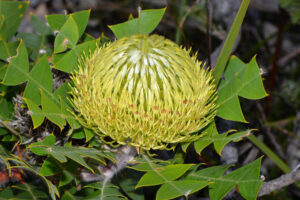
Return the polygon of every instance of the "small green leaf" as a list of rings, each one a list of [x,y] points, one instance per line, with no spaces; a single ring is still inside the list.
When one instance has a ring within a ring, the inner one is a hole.
[[[52,157],[53,155],[53,158],[57,159],[59,162],[63,163],[67,162],[67,158],[65,157],[63,153],[55,151],[54,152],[52,147],[51,150],[49,153]]]
[[[83,130],[81,129],[74,131],[71,136],[73,139],[84,139],[85,138],[85,134]]]
[[[7,120],[12,119],[14,110],[13,109],[13,105],[12,103],[7,101],[6,99],[2,98],[0,100],[0,119],[3,120]]]
[[[48,159],[45,159],[40,170],[40,174],[44,176],[52,176],[60,172],[61,170],[57,163],[56,162],[53,158],[49,156],[49,157],[46,158]]]
[[[90,10],[84,10],[82,11],[76,12],[69,15],[56,14],[50,15],[46,15],[46,19],[50,27],[53,31],[59,31],[70,17],[71,16],[73,17],[76,23],[78,29],[79,37],[83,34],[85,29],[87,25],[90,14]]]
[[[6,129],[2,128],[0,128],[0,136],[2,136],[8,134],[10,132]],[[1,153],[0,152],[0,154],[1,154]]]
[[[46,95],[45,95],[43,91],[41,91],[41,99],[42,107],[43,111],[48,119],[52,122],[58,125],[62,130],[64,126],[65,126],[66,122],[64,118],[64,116],[61,112],[60,108]]]
[[[86,141],[87,142],[91,140],[95,134],[94,133],[92,130],[85,128],[84,129],[84,130]]]
[[[69,172],[67,170],[63,170],[62,173],[62,175],[59,182],[59,187],[66,185],[72,181],[73,179],[74,181],[74,176]]]
[[[21,40],[17,50],[17,55],[12,57],[10,61],[4,76],[3,80],[3,84],[8,85],[17,85],[23,83],[28,79],[27,74],[29,71],[29,67],[28,56],[26,48],[22,40]],[[0,3],[1,5],[1,1]]]
[[[67,20],[60,30],[58,34],[55,39],[54,44],[54,53],[59,53],[64,51],[68,48],[74,48],[76,45],[79,38],[79,31],[76,23],[74,19],[71,14]]]
[[[162,185],[157,192],[156,196],[156,200],[166,200],[173,199],[180,196],[184,196],[188,197],[191,194],[202,189],[208,185],[209,183],[206,181],[186,180],[182,180],[178,181],[174,181],[168,182]]]
[[[30,12],[31,22],[33,27],[36,32],[41,34],[42,35],[52,35],[53,33],[50,28],[50,27],[45,24],[45,22],[38,17],[34,15],[31,13]]]
[[[26,103],[28,107],[30,112],[29,112],[33,122],[34,129],[38,127],[43,123],[45,116],[45,115],[39,106],[29,99],[25,98],[23,98]]]
[[[131,19],[128,21],[115,25],[109,26],[109,27],[113,32],[118,39],[119,39],[123,37],[138,34],[149,34],[154,30],[161,20],[165,12],[166,8],[161,8],[163,9],[156,9],[142,10],[139,17],[137,18]]]
[[[37,49],[39,49],[42,39],[42,37],[38,35],[31,33],[20,32],[17,34],[17,38],[19,38],[23,40],[27,48],[28,47],[29,47],[36,50]]]
[[[0,1],[0,16],[3,16],[3,19],[0,21],[4,21],[5,29],[2,31],[0,26],[0,40],[2,39],[7,41],[8,40],[16,33],[23,17],[29,4],[29,1]],[[4,30],[5,32],[5,36],[4,38],[2,34]]]
[[[59,31],[65,23],[68,18],[68,15],[57,14],[53,14],[51,15],[46,15],[45,17],[49,25],[52,30],[52,31],[56,32],[54,31]]]
[[[123,192],[124,191],[131,199],[138,200],[144,200],[144,193],[142,188],[136,189],[135,188],[136,185],[138,181],[141,177],[142,173],[132,170],[129,169],[125,171],[127,172],[123,174],[126,176],[119,179],[118,178],[118,182]]]
[[[0,59],[3,59],[1,60],[7,61],[7,59],[15,55],[16,55],[18,46],[19,46],[19,41],[9,42],[5,42],[4,40],[0,40],[0,50],[1,54],[0,55]]]
[[[224,71],[225,80],[222,80],[218,89],[218,98],[217,103],[219,106],[217,114],[220,117],[229,120],[235,121],[246,122],[240,106],[238,95],[249,99],[259,99],[267,96],[263,86],[259,68],[255,60],[255,56],[247,65],[237,58],[238,57],[233,56],[227,65],[225,72]]]
[[[262,182],[259,177],[260,169],[261,158],[260,158],[247,165],[244,166],[234,171],[223,176],[223,175],[229,166],[216,166],[208,168],[194,172],[188,174],[185,180],[197,180],[197,181],[201,180],[211,182],[209,186],[209,194],[210,198],[216,200],[220,200],[237,185],[241,194],[245,199],[249,200],[256,199],[258,192]]]
[[[24,97],[33,101],[36,105],[40,105],[41,101],[41,97],[40,90],[47,91],[51,92],[53,86],[52,73],[46,56],[43,56],[39,62],[34,66],[30,73],[30,75],[31,79],[29,79],[24,92]]]
[[[53,60],[54,64],[53,68],[69,73],[70,73],[77,69],[78,63],[79,60],[83,58],[80,57],[85,54],[88,55],[94,51],[96,48],[98,44],[99,46],[100,40],[98,39],[90,41],[78,45],[73,49],[63,54],[64,55],[58,54],[54,55],[54,59]]]
[[[166,182],[175,180],[180,177],[188,170],[194,165],[190,164],[174,164],[176,165],[171,165],[167,166],[164,170],[160,171],[152,171],[148,172],[141,178],[136,186],[136,188],[145,186],[149,186],[158,185]]]
[[[78,27],[79,37],[84,33],[84,29],[85,30],[88,23],[89,18],[91,10],[89,9],[90,10],[85,10],[77,12],[70,14],[71,17],[72,15]]]
[[[83,187],[88,188],[92,188],[98,190],[95,192],[90,194],[83,199],[86,200],[112,200],[127,199],[120,192],[118,187],[110,183],[96,182],[97,183],[92,183],[85,186]]]

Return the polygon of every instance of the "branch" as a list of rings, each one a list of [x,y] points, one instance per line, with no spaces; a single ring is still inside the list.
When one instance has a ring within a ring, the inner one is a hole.
[[[293,171],[287,174],[285,174],[273,180],[266,182],[265,181],[262,185],[259,193],[258,196],[259,197],[269,194],[274,191],[282,188],[291,184],[295,183],[295,182],[300,180],[300,170],[295,170],[297,171]]]

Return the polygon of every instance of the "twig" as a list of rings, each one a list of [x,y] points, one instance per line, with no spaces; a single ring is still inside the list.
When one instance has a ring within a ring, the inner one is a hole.
[[[186,13],[181,20],[179,24],[179,25],[180,30],[183,26],[184,22],[185,22],[187,17],[192,11],[194,7],[198,4],[200,0],[195,0],[195,1],[192,6],[190,6]]]
[[[283,57],[278,61],[278,65],[282,66],[283,65],[284,65],[291,59],[300,54],[300,47],[299,47],[293,51],[289,53]]]
[[[270,181],[266,182],[263,183],[260,189],[258,196],[259,197],[269,194],[274,191],[282,188],[291,184],[295,183],[295,182],[300,180],[300,170],[297,170],[281,176],[280,177]]]

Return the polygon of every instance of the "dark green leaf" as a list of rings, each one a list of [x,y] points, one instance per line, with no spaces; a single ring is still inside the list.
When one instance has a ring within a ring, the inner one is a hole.
[[[67,20],[64,24],[59,31],[59,32],[55,39],[54,46],[54,51],[55,53],[59,53],[64,51],[68,48],[74,48],[76,45],[79,38],[79,31],[76,23],[74,19],[71,14],[71,16],[69,16]]]
[[[180,196],[184,196],[188,197],[191,194],[206,187],[209,183],[207,181],[187,180],[181,180],[179,181],[174,181],[168,182],[162,185],[157,192],[156,196],[156,200],[164,200],[173,199]]]
[[[51,93],[53,85],[52,77],[52,73],[46,56],[43,56],[39,62],[34,66],[30,73],[30,79],[29,79],[24,92],[24,97],[29,99],[35,103],[36,105],[40,105],[41,101],[40,89],[44,91],[48,91],[48,93]]]
[[[226,80],[222,80],[218,89],[218,98],[217,102],[219,106],[217,114],[218,116],[228,120],[238,121],[242,122],[246,122],[241,109],[238,97],[239,96],[250,99],[259,99],[267,96],[262,81],[259,68],[256,62],[255,57],[247,64],[244,63],[236,57],[234,55],[230,60],[228,64],[224,73],[225,79]]]
[[[24,15],[28,5],[29,5],[29,1],[23,1],[25,2],[19,1],[0,1],[0,16],[2,17],[1,21],[5,24],[1,27],[0,25],[0,40],[2,39],[7,41],[8,40],[15,34],[19,26]],[[5,32],[5,36],[1,34]],[[2,28],[5,27],[4,29]]]
[[[218,166],[212,167],[197,171],[198,172],[193,172],[187,175],[186,179],[201,180],[211,182],[209,189],[210,199],[220,200],[232,189],[237,185],[241,194],[245,199],[249,200],[256,199],[258,192],[262,182],[259,178],[261,158],[251,163],[223,176],[223,175],[229,166]]]
[[[7,61],[7,59],[15,55],[16,55],[18,46],[19,45],[19,41],[9,42],[5,42],[4,40],[0,40],[0,50],[1,54],[0,55],[0,59],[5,60],[3,61]]]
[[[175,180],[180,177],[188,170],[191,168],[192,164],[176,164],[174,165],[170,165],[168,166],[164,169],[160,171],[156,170],[148,172],[141,178],[136,186],[136,188],[146,186],[150,186],[157,185],[171,181]]]
[[[21,40],[17,50],[17,55],[12,57],[9,62],[9,64],[6,71],[2,82],[6,85],[17,85],[23,83],[27,80],[28,76],[27,75],[29,71],[29,67],[28,56],[26,48],[22,40]],[[0,3],[1,5],[1,1]]]
[[[118,39],[122,38],[123,37],[138,34],[150,34],[156,27],[159,23],[163,16],[166,8],[161,8],[163,9],[156,9],[142,10],[139,17],[116,25],[109,26],[109,27],[113,32]]]
[[[54,159],[51,157],[47,157],[47,159],[45,159],[40,170],[40,174],[44,176],[51,176],[56,174],[60,172],[61,170],[57,163],[56,163],[55,159]]]
[[[58,125],[62,130],[64,126],[65,126],[66,122],[64,118],[64,115],[62,115],[60,108],[42,91],[41,92],[41,101],[43,110],[47,118],[54,123]]]
[[[96,49],[97,45],[99,45],[100,41],[99,39],[96,40],[94,40],[83,43],[78,45],[73,49],[63,54],[56,54],[54,57],[54,61],[53,59],[54,64],[53,68],[69,73],[70,73],[77,69],[78,63],[79,60],[84,58],[80,57],[85,54],[85,55],[89,55],[91,53]]]

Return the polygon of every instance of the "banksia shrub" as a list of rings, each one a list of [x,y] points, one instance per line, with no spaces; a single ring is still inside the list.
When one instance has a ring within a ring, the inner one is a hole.
[[[75,110],[75,115],[83,125],[93,130],[101,136],[102,140],[107,142],[107,136],[119,144],[126,144],[146,150],[153,149],[167,149],[169,144],[194,141],[202,136],[196,132],[211,122],[216,112],[216,88],[213,81],[211,72],[201,67],[201,62],[197,61],[196,55],[190,56],[190,50],[186,50],[169,40],[157,35],[135,35],[129,37],[125,37],[102,46],[95,50],[93,54],[82,61],[77,71],[73,73],[72,78],[74,85],[71,92],[72,96],[71,100]]]

